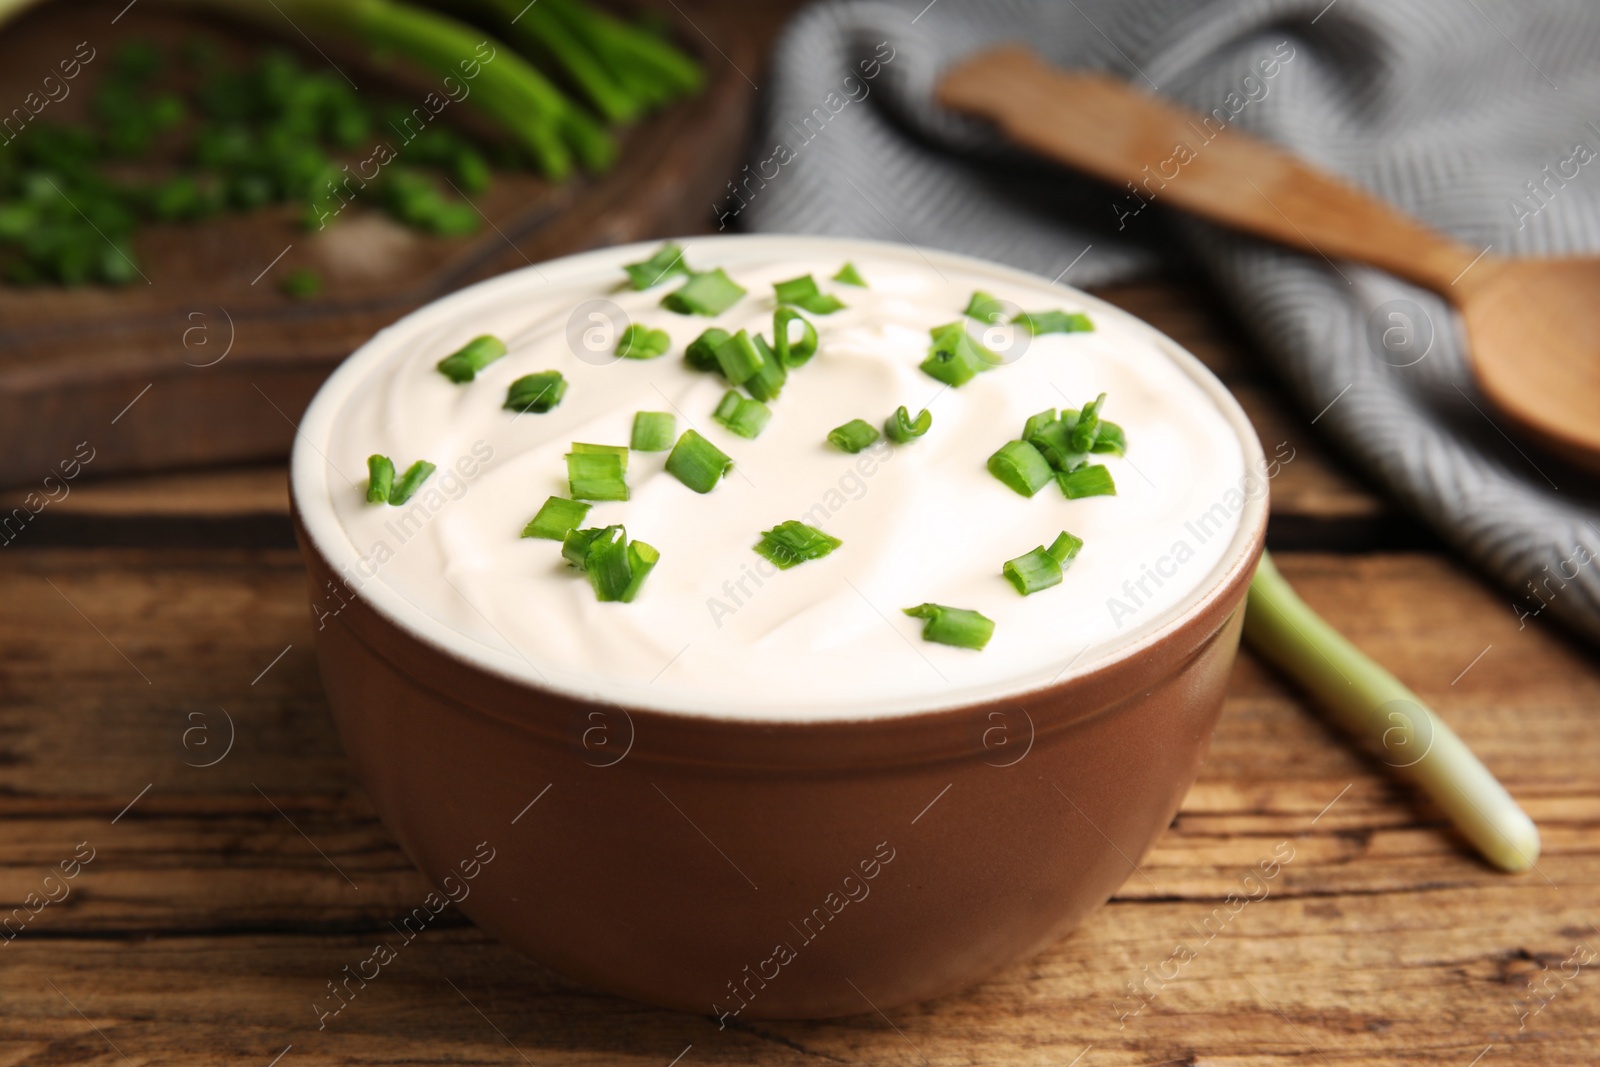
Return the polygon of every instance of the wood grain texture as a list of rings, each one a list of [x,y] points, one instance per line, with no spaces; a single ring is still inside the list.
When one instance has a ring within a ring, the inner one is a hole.
[[[345,966],[363,957],[428,890],[378,822],[346,765],[319,693],[299,561],[292,552],[23,550],[0,556],[0,900],[11,909],[84,840],[97,851],[62,902],[45,907],[13,942],[0,942],[0,1063],[123,1062],[93,1026],[134,1063],[266,1062],[291,1043],[295,1062],[666,1063],[692,1043],[684,1062],[779,1064],[814,1055],[841,1062],[1070,1064],[1104,1064],[1467,1064],[1487,1046],[1524,1064],[1587,1063],[1600,1048],[1600,984],[1586,967],[1570,980],[1553,979],[1580,942],[1600,950],[1600,849],[1597,845],[1600,669],[1555,633],[1529,625],[1466,575],[1431,555],[1280,556],[1280,565],[1310,603],[1433,703],[1540,821],[1547,849],[1538,872],[1513,877],[1492,872],[1459,847],[1434,813],[1337,740],[1264,668],[1242,656],[1206,767],[1178,818],[1112,901],[1075,934],[962,995],[892,1013],[823,1023],[769,1023],[732,1029],[575,990],[489,940],[449,910],[322,1031],[311,1005]],[[1180,940],[1195,951],[1173,979],[1151,982]],[[1556,991],[1519,1031],[1530,980]],[[1245,882],[1250,870],[1293,849],[1272,880]],[[214,767],[227,731],[220,707],[232,718],[237,740]],[[1228,892],[1260,896],[1230,913]],[[1127,981],[1145,981],[1145,997],[1130,997]]]

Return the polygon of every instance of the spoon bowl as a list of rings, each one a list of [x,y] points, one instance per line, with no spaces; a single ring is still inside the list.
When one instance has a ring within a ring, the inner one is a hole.
[[[936,90],[943,106],[991,121],[1016,145],[1129,190],[1132,200],[1167,203],[1218,224],[1301,249],[1332,261],[1337,257],[1373,265],[1438,293],[1458,309],[1466,326],[1471,364],[1483,397],[1540,444],[1591,470],[1600,470],[1600,258],[1504,260],[1438,233],[1342,180],[1317,169],[1273,145],[1144,93],[1103,74],[1054,69],[1026,47],[1010,45],[979,52],[946,71]]]

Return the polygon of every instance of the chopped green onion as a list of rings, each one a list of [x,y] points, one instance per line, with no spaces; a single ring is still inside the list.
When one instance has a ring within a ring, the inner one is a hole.
[[[746,290],[730,279],[720,267],[712,271],[691,273],[688,282],[662,299],[661,306],[681,314],[695,314],[710,316],[721,314],[745,295]]]
[[[545,371],[525,376],[514,381],[509,388],[504,408],[522,412],[545,413],[559,405],[567,388],[567,383],[559,371]]]
[[[743,397],[735,390],[728,390],[713,413],[713,418],[731,432],[748,439],[757,437],[771,418],[771,411],[761,402]]]
[[[866,288],[867,284],[852,262],[847,261],[831,279],[835,281],[859,287]]]
[[[749,380],[761,369],[764,359],[746,330],[742,330],[730,337],[716,348],[716,359],[725,378],[733,385],[739,385]]]
[[[397,506],[406,503],[415,493],[420,486],[436,469],[433,463],[423,460],[418,460],[407,469],[394,484],[389,497],[389,504]]]
[[[823,558],[841,546],[843,542],[810,525],[790,519],[763,533],[761,540],[753,547],[756,552],[773,563],[781,570],[787,570],[803,562]]]
[[[632,323],[617,338],[616,353],[620,357],[632,359],[650,359],[664,355],[670,346],[669,334],[664,330],[649,328],[640,323]]]
[[[631,581],[632,571],[625,529],[619,525],[604,527],[589,543],[584,559],[583,568],[599,601],[606,602],[619,600]]]
[[[575,454],[592,454],[611,455],[617,457],[620,462],[622,471],[626,472],[629,459],[629,448],[625,446],[606,445],[580,442],[573,442],[571,446],[571,452]]]
[[[815,314],[830,314],[845,307],[842,302],[830,294],[821,293],[813,277],[808,274],[803,276],[773,284],[778,303],[798,306]]]
[[[976,650],[982,650],[993,636],[994,622],[976,611],[928,603],[904,610],[906,615],[926,620],[922,634],[923,640]]]
[[[284,294],[294,299],[305,300],[310,299],[320,294],[323,284],[321,275],[311,268],[300,267],[287,274],[280,286]]]
[[[730,334],[722,329],[714,327],[707,329],[685,349],[685,361],[694,369],[700,371],[720,371],[721,367],[716,355],[716,349],[730,338]]]
[[[1098,414],[1106,399],[1106,395],[1103,391],[1098,397],[1083,408],[1069,438],[1069,443],[1074,451],[1089,452],[1096,441],[1100,422]]]
[[[1074,559],[1083,546],[1083,540],[1068,532],[1064,531],[1059,534],[1046,551],[1053,558],[1064,567]]]
[[[612,452],[577,450],[578,446],[574,444],[574,451],[566,455],[570,496],[576,500],[623,501],[629,499],[629,490],[624,477],[626,466],[625,458]],[[596,449],[605,446],[589,446]]]
[[[818,336],[815,327],[792,307],[779,307],[774,314],[774,338],[773,347],[781,364],[787,368],[796,368],[808,362],[818,349]],[[803,328],[800,339],[796,342],[789,337],[788,326],[793,321],[801,322]]]
[[[649,289],[669,277],[680,274],[688,275],[692,273],[685,263],[682,248],[673,242],[664,243],[648,260],[623,266],[629,278],[631,287],[635,290]]]
[[[521,536],[525,538],[538,538],[562,541],[570,531],[581,525],[592,505],[551,495],[523,529]]]
[[[1011,325],[1030,334],[1092,332],[1095,328],[1085,313],[1067,313],[1057,310],[1026,313],[1021,313],[1011,319]]]
[[[578,529],[574,528],[563,537],[562,556],[572,566],[579,569],[584,568],[589,547],[602,532],[601,528]]]
[[[1026,420],[1021,439],[1027,440],[1040,430],[1049,424],[1057,421],[1056,410],[1052,408],[1038,413],[1030,417]]]
[[[1066,418],[1055,420],[1035,430],[1026,440],[1033,445],[1054,469],[1060,471],[1070,471],[1082,466],[1087,462],[1087,454],[1073,449],[1071,442],[1071,431],[1077,419],[1077,412],[1065,412]]]
[[[905,406],[901,406],[885,421],[884,432],[889,438],[897,443],[906,443],[922,436],[930,429],[932,420],[931,413],[924,408],[914,421],[910,418],[908,410]]]
[[[732,466],[732,459],[692,429],[688,429],[679,437],[666,462],[665,469],[694,491],[702,494],[710,492]]]
[[[570,530],[563,540],[562,555],[571,565],[584,571],[599,602],[631,602],[637,595],[645,579],[659,560],[659,552],[644,542],[628,541],[624,526],[614,525],[608,527]]]
[[[381,454],[374,454],[368,457],[369,483],[366,498],[369,503],[387,503],[392,490],[395,472],[392,460]]]
[[[828,441],[841,450],[853,454],[858,453],[878,440],[880,436],[879,430],[862,419],[855,419],[830,431],[827,437]]]
[[[635,414],[631,438],[631,448],[636,451],[651,452],[665,451],[671,448],[675,437],[675,418],[672,413],[641,411]]]
[[[1121,426],[1108,420],[1100,420],[1098,432],[1091,451],[1095,453],[1109,453],[1123,456],[1126,452],[1126,443],[1125,432]]]
[[[443,358],[437,365],[437,369],[456,384],[471,382],[477,373],[506,354],[507,348],[502,341],[491,335],[480,335],[450,355]]]
[[[742,384],[759,401],[771,401],[777,398],[787,380],[787,371],[784,364],[779,357],[767,344],[764,338],[758,334],[751,339],[762,360],[756,372]]]
[[[1041,546],[1021,556],[1008,561],[1003,566],[1002,571],[1005,578],[1024,596],[1059,584],[1063,577],[1062,565]]]
[[[963,385],[977,374],[1001,363],[1001,358],[970,337],[963,323],[959,321],[929,330],[933,341],[927,357],[920,366],[923,371],[935,379],[955,387]]]
[[[1116,495],[1116,489],[1110,471],[1101,464],[1086,466],[1071,472],[1057,472],[1055,476],[1064,496],[1070,499],[1101,495]]]
[[[1010,441],[988,459],[987,468],[994,476],[1019,494],[1030,497],[1051,480],[1055,473],[1049,464],[1036,448],[1024,441]]]
[[[998,299],[983,291],[974,291],[963,314],[985,324],[995,324],[1004,322],[1006,315],[1004,307]]]
[[[623,602],[632,602],[637,595],[645,579],[660,559],[659,551],[649,544],[639,541],[631,541],[628,546],[631,575],[619,598]]]

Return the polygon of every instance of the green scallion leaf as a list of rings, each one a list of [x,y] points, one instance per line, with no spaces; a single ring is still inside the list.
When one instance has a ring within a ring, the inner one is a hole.
[[[719,344],[715,351],[718,364],[725,378],[733,385],[740,385],[752,378],[762,367],[764,358],[745,329],[740,331]]]
[[[589,544],[584,559],[583,567],[599,602],[619,601],[631,582],[632,570],[625,529],[620,524],[602,528]]]
[[[394,465],[388,457],[381,454],[374,454],[368,457],[369,484],[365,499],[370,503],[387,503],[392,490],[395,472]]]
[[[281,288],[285,295],[298,300],[309,300],[320,294],[323,286],[323,280],[319,273],[309,267],[300,267],[292,271],[284,277]]]
[[[758,334],[751,339],[754,347],[761,357],[760,366],[743,384],[753,397],[760,401],[769,402],[777,398],[787,380],[787,370],[777,354],[767,344],[764,338]]]
[[[694,491],[702,494],[710,492],[733,465],[732,459],[694,430],[688,429],[679,437],[666,462],[665,469]]]
[[[1003,323],[1006,317],[1005,308],[997,298],[983,291],[974,291],[963,314],[987,325]]]
[[[994,476],[1019,494],[1030,497],[1051,480],[1055,473],[1042,454],[1028,442],[1011,440],[989,458],[987,462],[988,469]]]
[[[1000,357],[973,339],[967,332],[963,322],[959,321],[929,330],[933,341],[927,357],[920,366],[923,371],[935,379],[955,387],[961,386],[981,372],[1001,363]]]
[[[720,372],[721,368],[716,356],[716,349],[730,338],[730,334],[725,330],[713,327],[707,329],[685,349],[685,361],[694,369],[700,371],[715,371]]]
[[[867,283],[861,276],[852,262],[847,261],[831,279],[835,281],[867,289]]]
[[[665,354],[670,346],[670,338],[665,330],[651,329],[640,323],[632,323],[618,336],[615,351],[619,357],[633,359],[653,359]]]
[[[810,274],[774,284],[778,303],[798,306],[815,314],[830,314],[845,307],[842,302],[830,294],[821,293],[813,277]]]
[[[1077,412],[1066,412],[1067,417],[1047,423],[1026,437],[1027,442],[1034,446],[1056,471],[1072,471],[1087,463],[1087,453],[1074,450],[1071,443],[1071,431],[1077,419]]]
[[[763,533],[761,540],[753,547],[756,552],[773,563],[781,570],[787,570],[803,562],[823,558],[841,546],[843,542],[810,525],[790,519]]]
[[[693,274],[684,261],[683,250],[675,243],[669,242],[664,244],[648,259],[641,262],[625,265],[623,269],[627,273],[631,287],[635,290],[649,289],[670,277],[681,274],[688,275]]]
[[[827,438],[830,443],[844,452],[855,454],[860,452],[878,440],[881,433],[873,426],[862,419],[855,419],[830,431]]]
[[[1068,532],[1062,531],[1046,550],[1050,556],[1065,568],[1076,556],[1083,546],[1083,540]]]
[[[634,600],[648,575],[660,559],[659,551],[649,544],[639,541],[631,541],[628,546],[631,575],[619,599],[626,603]]]
[[[706,272],[690,273],[688,282],[662,299],[661,306],[681,314],[697,314],[705,316],[715,316],[725,311],[745,295],[746,290],[733,281],[721,268]]]
[[[1098,432],[1094,444],[1090,450],[1095,453],[1108,453],[1121,456],[1126,454],[1126,443],[1125,432],[1121,426],[1108,420],[1100,420]]]
[[[588,550],[592,543],[602,532],[602,528],[579,529],[575,528],[568,532],[563,539],[562,556],[570,565],[578,569],[584,569]]]
[[[637,595],[645,579],[659,560],[659,552],[647,543],[628,540],[624,526],[614,525],[601,528],[571,529],[563,539],[562,556],[574,567],[584,571],[598,600],[604,602],[631,602]]]
[[[728,390],[713,413],[713,418],[731,432],[748,439],[754,439],[764,429],[771,417],[771,411],[761,402],[743,397],[735,390]]]
[[[423,460],[419,460],[414,463],[395,481],[390,494],[389,503],[396,506],[406,503],[415,493],[422,484],[436,469],[433,463]]]
[[[1062,581],[1063,575],[1061,564],[1041,546],[1021,556],[1008,561],[1003,566],[1002,571],[1005,578],[1024,596],[1058,584]]]
[[[667,451],[672,447],[676,433],[675,428],[675,417],[672,413],[640,411],[635,415],[631,438],[631,448],[636,451],[649,452]]]
[[[1055,476],[1064,496],[1071,499],[1102,495],[1116,495],[1116,489],[1110,472],[1105,466],[1097,464],[1083,467],[1071,472],[1057,472]]]
[[[928,603],[916,607],[903,609],[906,615],[926,620],[922,634],[924,640],[968,649],[982,650],[993,635],[994,622],[976,611]]]
[[[1029,417],[1026,422],[1020,439],[1027,440],[1040,430],[1049,424],[1057,421],[1056,409],[1051,408]]]
[[[815,327],[794,308],[781,306],[774,313],[774,341],[772,346],[782,366],[792,369],[803,365],[815,355],[818,347],[818,336]],[[791,339],[788,328],[789,324],[798,321],[803,327],[799,340]]]
[[[1068,443],[1075,452],[1087,452],[1091,450],[1097,438],[1100,422],[1098,414],[1106,399],[1106,395],[1103,391],[1096,399],[1088,404],[1081,410],[1076,424],[1072,429]]]
[[[905,406],[901,406],[885,421],[884,432],[889,438],[897,443],[906,443],[922,436],[930,429],[932,420],[931,413],[924,408],[914,420],[910,418],[908,410]]]
[[[573,442],[570,447],[570,451],[575,454],[599,454],[615,456],[620,462],[623,473],[627,472],[630,450],[627,446],[606,445],[581,442]]]
[[[626,449],[620,457],[616,452],[581,450],[575,443],[574,450],[566,455],[570,495],[574,500],[624,501],[629,499],[629,490],[625,480]],[[609,446],[587,446],[592,450]]]
[[[1023,312],[1012,318],[1011,324],[1019,329],[1031,334],[1090,332],[1094,330],[1093,323],[1085,313],[1066,313],[1060,310],[1037,312]]]
[[[592,505],[551,495],[540,508],[536,514],[525,526],[520,535],[525,538],[536,538],[563,541],[569,532],[581,525]]]
[[[559,405],[567,388],[567,383],[559,371],[544,371],[522,377],[510,384],[504,408],[521,412],[545,413]]]
[[[436,365],[438,370],[455,383],[461,384],[473,381],[477,373],[506,354],[507,348],[502,341],[491,335],[480,335],[453,353],[445,357]]]

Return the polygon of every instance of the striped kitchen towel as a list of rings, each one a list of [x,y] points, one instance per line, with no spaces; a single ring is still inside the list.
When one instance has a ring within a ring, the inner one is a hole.
[[[1106,283],[1151,267],[1164,246],[1180,241],[1209,272],[1319,432],[1500,586],[1520,629],[1558,618],[1600,642],[1600,482],[1519,440],[1474,389],[1455,316],[1440,298],[1370,268],[1304,256],[1148,209],[1142,201],[1017,154],[981,125],[938,109],[931,92],[942,69],[983,45],[1022,40],[1059,65],[1101,69],[1264,136],[1462,240],[1504,255],[1600,254],[1600,5],[1580,0],[1070,0],[842,0],[808,8],[787,28],[762,94],[765,116],[749,167],[715,208],[722,227],[871,237],[975,254],[1080,286]]]

